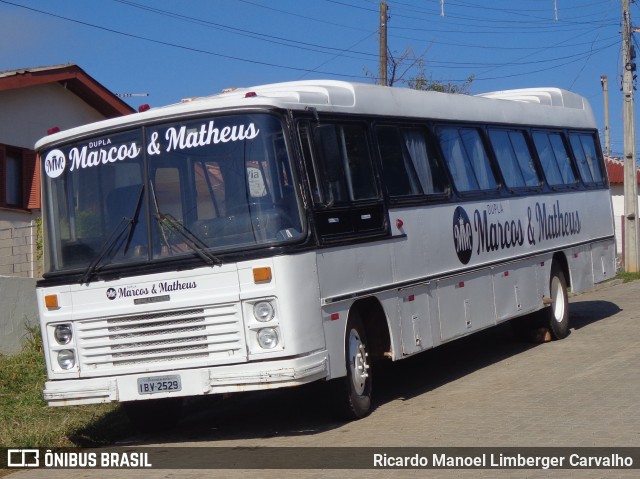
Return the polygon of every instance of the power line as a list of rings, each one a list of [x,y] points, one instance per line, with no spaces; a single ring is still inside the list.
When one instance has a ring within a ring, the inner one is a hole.
[[[200,53],[236,61],[258,65],[300,72],[312,72],[346,78],[351,78],[366,79],[364,75],[347,74],[334,72],[316,71],[304,68],[278,64],[258,60],[254,60],[220,53],[202,49],[159,40],[117,30],[55,14],[41,10],[14,3],[7,0],[0,0],[0,3],[6,4],[63,20],[115,34],[135,39],[192,52],[196,53]]]
[[[306,42],[273,35],[256,32],[226,25],[165,10],[140,4],[129,0],[113,0],[119,3],[168,17],[188,22],[195,23],[208,27],[239,35],[293,48],[298,48],[303,50],[326,54],[345,53],[352,53],[367,57],[367,59],[375,58],[375,55],[367,52],[360,52]],[[353,58],[361,59],[363,58],[352,56],[348,57]],[[323,51],[324,50],[329,50],[329,52]]]

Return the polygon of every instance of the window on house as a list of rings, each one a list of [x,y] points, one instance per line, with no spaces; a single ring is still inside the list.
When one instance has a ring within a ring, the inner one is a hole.
[[[5,159],[5,200],[7,205],[10,206],[22,207],[23,201],[22,179],[23,177],[22,156],[19,152],[8,150]]]
[[[0,144],[0,207],[25,209],[30,208],[39,208],[39,187],[37,179],[35,175],[35,155],[33,151],[22,148],[18,148]]]

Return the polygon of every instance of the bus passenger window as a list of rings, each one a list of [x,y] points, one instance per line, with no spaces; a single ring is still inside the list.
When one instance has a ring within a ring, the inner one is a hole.
[[[383,167],[383,180],[391,197],[444,193],[443,176],[435,160],[431,145],[427,141],[424,131],[418,128],[402,128],[390,126],[382,126],[375,128]]]
[[[415,128],[409,129],[402,129],[402,133],[406,148],[409,153],[413,166],[418,177],[424,193],[429,194],[440,194],[445,192],[445,186],[444,175],[436,159],[432,143],[428,142],[423,130]]]
[[[370,155],[367,144],[366,131],[364,126],[358,124],[338,125],[325,124],[313,127],[313,135],[315,150],[318,154],[318,160],[321,165],[319,169],[324,181],[319,181],[323,186],[323,196],[326,203],[340,203],[377,198],[378,194]]]
[[[458,191],[465,192],[496,189],[497,185],[485,150],[479,132],[474,128],[440,127],[437,132],[444,157]]]
[[[579,134],[573,133],[569,135],[572,148],[578,165],[578,169],[582,180],[585,184],[602,183],[603,178],[599,163],[593,136],[586,134]]]
[[[395,127],[377,127],[376,131],[383,169],[383,181],[390,196],[394,197],[403,196],[418,195],[423,193],[417,174],[408,152],[403,146],[403,140],[401,137],[399,129]]]
[[[572,169],[570,157],[562,139],[561,134],[556,132],[547,132],[537,131],[533,133],[534,143],[547,180],[550,186],[569,185],[575,185],[576,179]]]
[[[489,135],[496,157],[505,182],[508,188],[529,187],[535,187],[539,186],[540,182],[536,169],[523,132],[513,130],[493,129],[489,131]]]

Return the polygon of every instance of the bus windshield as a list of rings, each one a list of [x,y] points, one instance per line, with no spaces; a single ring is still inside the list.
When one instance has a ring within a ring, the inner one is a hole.
[[[44,229],[48,245],[45,266],[46,273],[85,270],[89,274],[107,265],[149,262],[189,255],[198,256],[208,262],[218,262],[219,255],[224,252],[292,241],[302,236],[303,224],[293,182],[292,170],[281,121],[277,116],[264,113],[210,117],[153,125],[123,132],[107,133],[40,152],[43,159],[45,204]]]

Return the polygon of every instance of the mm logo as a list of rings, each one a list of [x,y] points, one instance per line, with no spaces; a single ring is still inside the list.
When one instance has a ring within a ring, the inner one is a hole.
[[[46,156],[44,163],[44,168],[47,175],[51,178],[56,178],[60,176],[63,172],[65,168],[66,164],[66,158],[63,152],[59,150],[55,149],[49,152]]]
[[[468,216],[465,210],[461,207],[457,207],[454,212],[453,219],[453,231],[452,229],[455,250],[461,263],[466,264],[469,262],[472,254],[473,242],[472,227]]]

